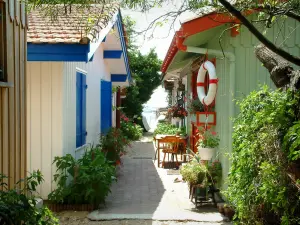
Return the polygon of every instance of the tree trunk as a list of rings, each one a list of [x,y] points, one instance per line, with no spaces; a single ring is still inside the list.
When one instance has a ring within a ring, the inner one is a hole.
[[[270,74],[270,76],[277,88],[289,87],[294,90],[298,90],[300,87],[300,70],[294,70],[292,66],[285,60],[279,56],[274,53],[266,47],[263,45],[258,45],[255,49],[255,54],[258,59],[263,63],[263,66],[267,68]]]

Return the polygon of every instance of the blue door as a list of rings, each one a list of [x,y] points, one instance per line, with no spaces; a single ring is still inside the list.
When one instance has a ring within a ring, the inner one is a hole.
[[[87,87],[86,82],[86,77],[87,76],[82,73],[78,72],[76,72],[76,146],[77,148],[82,146],[87,143],[86,142],[86,137],[87,133],[86,128],[86,91]]]
[[[112,125],[112,83],[107,81],[102,80],[101,83],[101,133],[103,134],[107,133],[107,132]]]

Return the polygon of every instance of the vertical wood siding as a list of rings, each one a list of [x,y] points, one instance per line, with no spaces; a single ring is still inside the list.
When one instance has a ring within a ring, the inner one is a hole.
[[[230,64],[228,60],[221,59],[217,59],[216,67],[219,83],[216,101],[217,123],[216,128],[220,135],[220,145],[218,149],[219,155],[223,168],[223,178],[226,178],[230,167],[230,162],[226,153],[231,153],[230,145],[232,141],[232,135],[229,131],[230,126],[232,126],[229,110],[231,102],[230,101],[230,95],[234,95],[234,100],[240,100],[247,96],[250,92],[259,88],[259,85],[263,85],[265,84],[272,88],[275,88],[270,78],[268,71],[254,55],[254,48],[259,42],[246,28],[242,28],[240,34],[236,37],[231,37],[229,31],[223,38],[223,43],[224,51],[229,51],[234,53],[236,57],[235,85],[234,90],[230,90],[230,83],[229,79],[230,71],[229,66]],[[300,52],[300,29],[296,29],[284,42],[285,37],[296,27],[295,21],[287,19],[285,22],[286,29],[290,29],[289,32],[285,31],[284,35],[279,35],[277,41],[276,41],[276,37],[281,25],[281,22],[276,23],[273,28],[268,30],[267,36],[273,41],[277,43],[284,43],[282,47],[298,56]],[[214,39],[210,40],[207,47],[211,49],[221,49],[218,42],[219,34],[216,34]],[[237,115],[239,111],[237,105],[235,108],[235,115]],[[227,188],[227,184],[224,184],[223,188]]]
[[[217,151],[218,157],[222,164],[224,181],[227,176],[230,166],[230,162],[227,153],[231,153],[232,149],[230,148],[232,140],[232,133],[229,132],[232,125],[230,111],[231,102],[230,101],[230,95],[234,95],[234,100],[241,100],[252,91],[258,89],[260,85],[266,84],[272,88],[275,88],[270,78],[270,76],[266,68],[262,66],[260,61],[254,56],[254,48],[259,42],[246,28],[242,27],[240,35],[232,38],[229,31],[222,36],[222,46],[225,51],[234,53],[236,57],[235,66],[235,85],[234,90],[230,89],[230,63],[227,59],[217,58],[216,65],[217,75],[219,79],[216,101],[217,123],[216,130],[220,136],[220,144]],[[288,51],[296,55],[300,56],[300,29],[293,30],[297,27],[295,21],[288,19],[284,21],[286,29],[283,34],[277,35],[282,23],[282,21],[275,24],[273,28],[269,29],[267,35],[271,40],[277,43],[283,43],[282,47]],[[220,34],[216,32],[213,38],[209,40],[206,46],[209,49],[217,49],[221,50],[219,43],[219,36],[223,30],[219,30]],[[235,108],[235,115],[237,115],[239,111],[237,105]],[[195,117],[191,117],[191,121],[195,121]],[[224,183],[223,188],[227,187],[226,183]]]
[[[7,49],[6,53],[7,61],[7,74],[8,82],[12,83],[15,87],[7,88],[0,87],[0,173],[2,173],[9,176],[8,182],[11,189],[15,183],[26,175],[27,168],[26,167],[26,90],[25,86],[26,78],[26,30],[18,20],[25,14],[23,7],[21,11],[20,1],[14,0],[6,0],[6,43]],[[13,9],[11,13],[9,13],[9,9]]]
[[[39,188],[38,192],[43,198],[47,198],[47,196],[52,189],[54,184],[52,182],[55,169],[52,164],[54,157],[62,155],[62,116],[63,112],[62,105],[62,87],[63,79],[62,75],[63,69],[63,63],[57,62],[28,62],[27,67],[27,117],[28,121],[27,132],[27,149],[29,149],[27,158],[28,162],[28,170],[31,171],[39,169],[44,176],[45,181]]]
[[[86,144],[98,144],[101,124],[100,116],[101,112],[101,108],[100,104],[101,100],[101,80],[110,81],[110,75],[108,67],[103,59],[103,50],[101,45],[95,53],[93,61],[88,63],[80,62],[64,62],[63,77],[63,117],[63,155],[68,153],[73,155],[77,158],[79,158],[83,152],[82,148],[76,150],[76,79],[76,71],[82,71],[86,72],[86,83],[88,87],[86,91],[86,127],[87,131]]]

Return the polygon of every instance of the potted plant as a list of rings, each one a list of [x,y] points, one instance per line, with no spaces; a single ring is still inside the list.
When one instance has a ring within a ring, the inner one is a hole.
[[[203,130],[198,130],[198,134],[197,134],[199,137],[198,142],[196,143],[198,150],[199,153],[202,160],[211,160],[215,151],[215,149],[219,144],[220,139],[219,138],[216,132],[202,129]]]
[[[122,153],[125,153],[125,148],[130,145],[130,141],[123,133],[121,129],[115,128],[110,128],[108,132],[100,137],[100,146],[106,157],[109,161],[116,165],[118,165],[122,162],[120,160]]]
[[[189,100],[186,101],[188,101],[187,103],[187,107],[189,112],[195,114],[197,112],[204,112],[204,107],[202,103],[200,101],[198,97],[199,96],[195,96],[193,99]]]
[[[172,116],[171,117],[177,122],[179,122],[185,117],[186,117],[188,113],[187,112],[185,108],[181,106],[175,105],[168,109],[168,114]]]
[[[164,84],[164,88],[167,90],[172,90],[174,87],[174,82],[166,81],[165,79]]]
[[[183,80],[179,81],[177,90],[180,91],[185,91],[185,86],[182,82],[182,81]]]

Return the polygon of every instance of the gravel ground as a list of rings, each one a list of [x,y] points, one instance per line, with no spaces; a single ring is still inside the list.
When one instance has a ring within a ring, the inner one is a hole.
[[[86,218],[88,212],[64,212],[57,215],[60,220],[60,224],[63,225],[229,225],[232,223],[221,222],[223,223],[205,223],[201,222],[185,221],[164,221],[142,220],[120,220],[98,221],[91,221]]]

